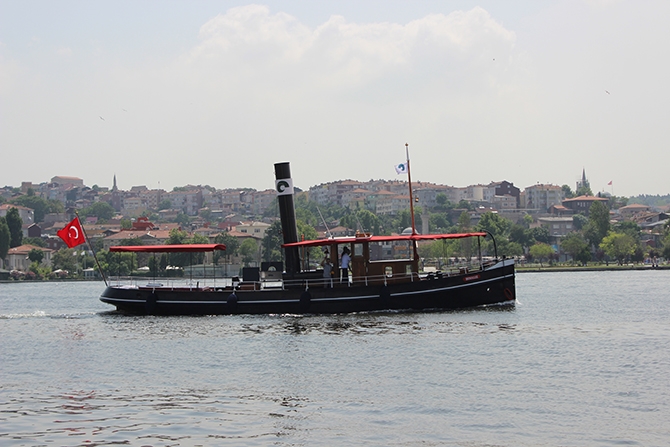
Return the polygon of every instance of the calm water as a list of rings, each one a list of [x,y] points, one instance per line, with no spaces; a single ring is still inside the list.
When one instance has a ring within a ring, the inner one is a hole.
[[[322,446],[345,445],[404,446],[606,446],[617,445],[670,446],[670,271],[639,272],[528,273],[517,275],[518,304],[511,308],[420,314],[383,313],[345,316],[125,317],[116,314],[97,299],[104,286],[96,283],[0,284],[0,445],[52,446],[99,445],[165,446],[228,445]]]

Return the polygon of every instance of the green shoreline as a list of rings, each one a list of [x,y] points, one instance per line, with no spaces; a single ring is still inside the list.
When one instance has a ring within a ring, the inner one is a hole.
[[[606,271],[641,271],[664,270],[670,270],[670,265],[660,265],[656,267],[653,267],[645,265],[623,266],[613,265],[589,266],[585,267],[573,266],[546,266],[542,267],[538,266],[528,267],[519,267],[518,264],[514,271],[517,273],[527,273],[550,272],[583,272]]]

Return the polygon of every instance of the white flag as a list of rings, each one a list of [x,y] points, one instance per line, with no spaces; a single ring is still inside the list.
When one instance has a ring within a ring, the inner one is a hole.
[[[397,165],[396,164],[395,169],[397,174],[403,174],[407,173],[407,163],[402,163]]]
[[[293,195],[294,191],[292,180],[290,177],[286,179],[279,179],[275,181],[276,187],[276,191],[278,196],[283,195]]]

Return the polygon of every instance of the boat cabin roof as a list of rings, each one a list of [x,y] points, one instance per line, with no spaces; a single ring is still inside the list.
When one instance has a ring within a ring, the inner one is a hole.
[[[483,237],[487,236],[487,232],[473,232],[469,233],[433,234],[422,235],[417,234],[386,236],[354,236],[302,241],[293,243],[283,244],[282,247],[312,247],[327,246],[335,244],[344,244],[366,242],[382,242],[405,241],[440,240],[441,239],[455,239],[473,237]]]

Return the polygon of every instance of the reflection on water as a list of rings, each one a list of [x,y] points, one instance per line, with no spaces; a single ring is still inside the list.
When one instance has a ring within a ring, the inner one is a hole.
[[[516,324],[500,324],[493,321],[441,321],[439,317],[432,319],[426,319],[425,314],[359,315],[340,316],[269,316],[265,317],[249,316],[172,317],[102,315],[102,320],[113,331],[146,337],[169,338],[217,335],[219,336],[249,333],[253,334],[328,335],[355,335],[408,334],[424,331],[451,332],[482,331],[490,331],[494,330],[509,331],[517,328]]]
[[[33,396],[24,396],[2,405],[2,417],[3,427],[12,429],[12,433],[0,432],[0,442],[15,445],[42,445],[54,443],[58,445],[113,445],[117,444],[142,445],[209,445],[208,439],[251,440],[274,440],[297,428],[298,410],[307,402],[305,398],[294,396],[276,396],[245,394],[233,394],[223,395],[209,389],[185,389],[177,392],[125,394],[120,390],[112,394],[101,392],[77,390],[62,394],[56,394],[37,399]]]
[[[0,310],[0,445],[127,445],[152,446],[237,445],[316,446],[347,445],[419,446],[665,445],[670,437],[670,388],[666,378],[670,365],[670,305],[666,292],[670,271],[633,274],[563,274],[519,275],[517,282],[522,301],[514,306],[431,313],[383,312],[328,316],[304,315],[165,317],[122,316],[98,301],[99,284],[3,286]]]

